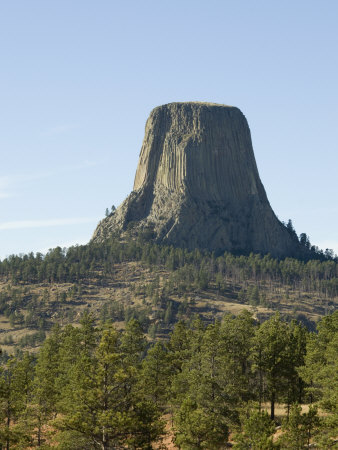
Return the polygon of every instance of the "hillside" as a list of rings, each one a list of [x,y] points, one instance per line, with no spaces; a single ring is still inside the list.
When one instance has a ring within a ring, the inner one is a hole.
[[[0,263],[0,342],[4,351],[12,353],[17,349],[33,350],[39,347],[54,325],[78,324],[84,311],[90,311],[97,322],[110,320],[120,329],[132,318],[137,318],[150,339],[166,337],[178,320],[182,319],[189,322],[197,313],[207,324],[223,317],[225,313],[237,314],[244,309],[251,310],[258,321],[264,321],[278,310],[286,320],[297,319],[312,330],[319,318],[335,310],[338,302],[338,264],[332,260],[312,260],[305,262],[289,258],[279,261],[270,257],[251,254],[247,256],[234,256],[227,253],[219,257],[196,250],[192,252],[171,247],[159,246],[141,237],[135,238],[130,231],[119,237],[114,237],[102,244],[91,243],[85,246],[72,247],[66,251],[59,248],[53,249],[46,256],[38,255],[13,256]]]
[[[223,450],[229,447],[240,449],[270,449],[337,448],[337,404],[336,400],[338,312],[320,319],[315,333],[309,333],[305,327],[294,322],[285,323],[278,312],[261,325],[245,310],[237,316],[227,315],[220,321],[207,325],[197,318],[188,325],[182,321],[178,322],[166,340],[150,344],[136,319],[129,320],[122,333],[109,323],[96,327],[91,314],[83,314],[79,326],[55,327],[37,354],[23,353],[2,362],[0,375],[1,399],[0,444],[9,449],[33,448],[85,450],[112,449],[166,449],[199,450],[206,449]]]
[[[222,449],[232,446],[239,449],[254,448],[302,448],[314,445],[324,448],[335,448],[337,441],[337,411],[335,398],[337,353],[338,263],[328,258],[305,261],[289,258],[282,260],[256,254],[236,256],[229,253],[216,257],[213,253],[156,245],[149,235],[136,234],[131,230],[102,242],[62,249],[58,247],[45,254],[13,256],[0,263],[0,338],[1,352],[0,393],[1,400],[0,443],[8,448],[113,449]]]

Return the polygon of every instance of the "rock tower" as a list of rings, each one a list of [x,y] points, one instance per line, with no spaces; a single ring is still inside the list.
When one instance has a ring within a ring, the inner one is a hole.
[[[270,205],[259,176],[253,151],[249,127],[245,117],[237,107],[198,102],[181,102],[163,105],[154,109],[147,120],[144,139],[140,154],[132,192],[113,214],[100,222],[93,236],[93,241],[102,241],[108,234],[132,228],[136,230],[152,229],[155,240],[160,243],[192,249],[196,248],[212,250],[219,254],[225,251],[240,253],[256,252],[269,253],[276,257],[295,256],[299,247],[298,241],[276,217]]]

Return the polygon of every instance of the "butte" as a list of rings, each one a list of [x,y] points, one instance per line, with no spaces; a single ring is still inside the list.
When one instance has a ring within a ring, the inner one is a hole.
[[[151,113],[146,123],[145,132],[132,192],[114,213],[100,222],[92,238],[93,242],[100,242],[110,235],[132,228],[136,233],[151,229],[154,242],[190,249],[206,249],[220,254],[226,251],[238,254],[251,252],[265,254],[269,253],[275,257],[297,256],[299,249],[299,241],[275,215],[270,205],[258,172],[253,150],[249,126],[243,113],[237,107],[201,102],[176,102],[156,107]]]

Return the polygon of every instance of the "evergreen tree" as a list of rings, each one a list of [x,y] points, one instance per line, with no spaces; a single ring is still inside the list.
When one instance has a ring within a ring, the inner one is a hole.
[[[169,359],[172,375],[182,372],[182,367],[184,363],[190,356],[191,352],[190,348],[191,344],[190,340],[191,338],[191,333],[184,321],[179,321],[175,326],[173,331],[170,336],[167,346],[169,353]]]
[[[289,414],[289,408],[291,404],[297,402],[300,404],[302,403],[305,389],[305,383],[299,374],[298,368],[304,365],[304,360],[306,353],[306,348],[308,333],[305,327],[293,320],[289,326],[290,339],[289,348],[289,360],[288,364],[285,391],[282,397],[287,404],[288,412]]]
[[[123,356],[123,361],[128,364],[138,367],[140,366],[142,357],[146,348],[146,341],[144,333],[140,324],[136,319],[131,319],[127,324],[124,332],[121,338],[121,349]]]
[[[251,411],[248,416],[244,418],[242,426],[242,432],[237,434],[235,437],[235,443],[234,448],[241,450],[266,450],[276,448],[276,447],[273,443],[272,436],[275,431],[275,425],[266,411]]]
[[[236,422],[236,402],[240,400],[234,379],[235,373],[233,362],[226,351],[222,341],[220,325],[217,321],[214,325],[209,325],[204,332],[199,326],[192,335],[193,351],[190,358],[183,364],[181,372],[177,374],[173,384],[181,395],[176,395],[177,410],[174,416],[174,422],[176,433],[176,442],[183,448],[221,448],[226,443],[230,425]]]
[[[318,334],[310,335],[307,346],[307,353],[305,357],[305,365],[299,369],[300,376],[309,384],[307,389],[311,401],[317,401],[320,407],[327,413],[323,425],[323,433],[329,438],[334,438],[338,432],[338,334],[338,313],[337,311],[331,315],[325,317],[317,324]]]
[[[57,412],[57,406],[60,399],[61,392],[59,391],[57,381],[59,374],[60,367],[59,362],[59,350],[61,342],[61,331],[59,327],[55,326],[49,338],[44,343],[38,355],[33,385],[32,401],[30,405],[30,417],[34,427],[34,432],[38,446],[41,446],[46,437],[44,432],[45,426],[50,420],[56,416]]]
[[[210,450],[223,448],[226,442],[228,435],[228,428],[225,421],[220,421],[220,417],[216,414],[203,408],[188,396],[187,396],[175,416],[175,442],[182,450],[206,449]]]
[[[168,353],[165,346],[161,342],[157,342],[153,347],[148,350],[146,358],[142,361],[142,378],[143,388],[148,398],[159,408],[164,409],[168,395],[168,390],[170,375],[170,369],[168,363]]]
[[[319,419],[317,413],[317,409],[313,407],[310,408],[308,413],[301,413],[302,409],[298,404],[293,404],[290,411],[289,417],[285,420],[282,428],[284,432],[279,440],[280,443],[283,449],[302,450],[304,447],[309,448],[311,438],[313,431],[319,426]]]
[[[224,348],[231,361],[231,365],[233,368],[233,374],[232,378],[236,392],[238,392],[243,401],[247,401],[253,397],[251,386],[253,381],[251,376],[250,367],[250,357],[252,350],[253,341],[255,333],[255,322],[251,312],[244,310],[236,317],[234,317],[228,314],[223,317],[221,328],[221,335]]]
[[[258,376],[259,392],[259,403],[261,404],[264,394],[266,394],[271,404],[271,419],[274,420],[275,410],[275,404],[282,394],[284,390],[289,376],[290,366],[290,336],[287,324],[281,321],[279,314],[277,314],[262,324],[256,333],[254,340],[253,354],[252,355],[254,365],[253,368]],[[265,388],[263,392],[263,380]]]
[[[26,353],[21,360],[13,357],[9,359],[1,374],[0,383],[0,420],[0,441],[8,450],[12,444],[17,445],[27,445],[31,442],[28,412],[28,404],[30,400],[31,394],[33,375],[33,358]]]
[[[78,439],[82,446],[86,441],[86,448],[99,448],[106,449],[123,447],[140,448],[151,448],[151,442],[157,439],[162,432],[163,426],[155,406],[151,403],[146,401],[143,392],[138,388],[138,384],[135,380],[133,363],[129,355],[121,353],[119,346],[119,333],[112,328],[104,329],[99,345],[92,355],[83,354],[74,364],[67,397],[63,398],[62,409],[63,415],[54,423],[62,432],[64,449],[67,439]],[[128,382],[128,391],[124,388]]]

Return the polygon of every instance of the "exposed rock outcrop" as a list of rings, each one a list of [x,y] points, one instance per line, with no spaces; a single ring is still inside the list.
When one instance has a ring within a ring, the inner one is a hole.
[[[112,232],[124,230],[132,223],[136,231],[151,227],[154,231],[155,241],[190,249],[199,248],[212,250],[218,253],[225,251],[271,253],[275,257],[296,256],[299,246],[298,242],[277,218],[271,208],[259,176],[254,156],[248,124],[242,112],[236,107],[201,102],[183,102],[159,106],[152,111],[146,124],[144,141],[141,150],[133,190],[126,200],[119,206],[114,214],[100,222],[93,236],[93,241],[99,241]]]

